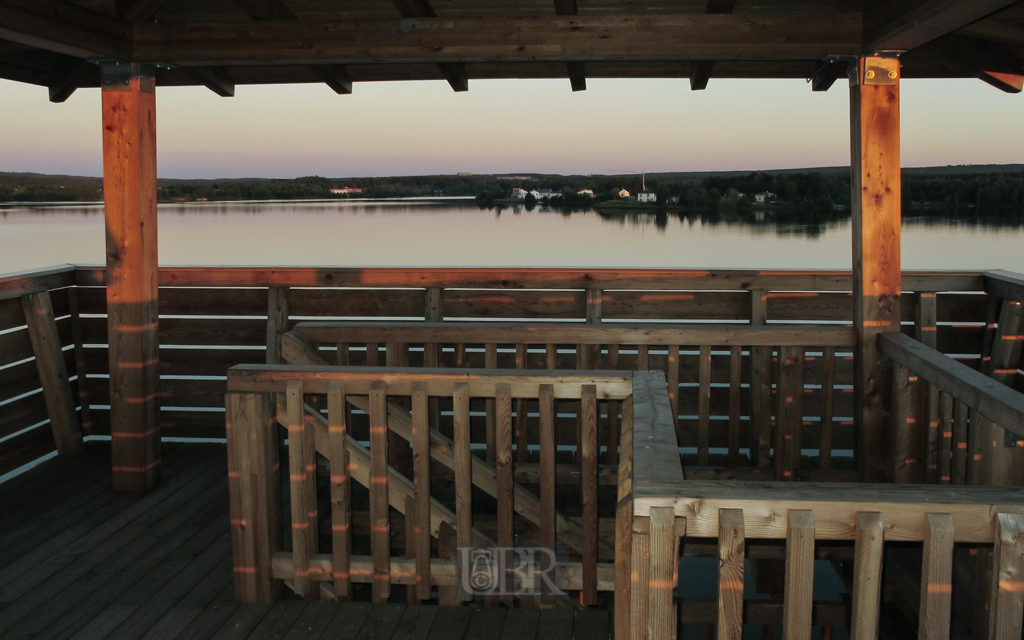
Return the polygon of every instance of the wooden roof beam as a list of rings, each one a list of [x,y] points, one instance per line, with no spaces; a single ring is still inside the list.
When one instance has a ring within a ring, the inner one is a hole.
[[[1024,63],[1015,52],[998,44],[955,34],[951,34],[922,47],[920,51],[940,61],[947,66],[966,76],[975,76],[984,82],[1008,93],[1022,93],[1021,77],[1024,73]]]
[[[112,19],[102,14],[68,3],[51,0],[0,0],[0,38],[24,45],[81,58],[124,60],[130,59],[132,52],[131,26],[125,22]]]
[[[713,73],[715,63],[712,61],[696,61],[691,65],[690,86],[693,91],[705,90]],[[709,15],[724,15],[732,13],[735,6],[736,0],[707,0],[705,13]]]
[[[236,23],[173,23],[135,25],[135,61],[204,66],[263,64],[369,63],[516,62],[658,61],[687,59],[742,60],[820,60],[832,55],[858,55],[861,47],[861,22],[858,14],[757,14],[735,15],[663,14],[656,21],[645,15],[523,16],[516,17],[426,18],[395,20],[306,20],[254,22],[241,31]],[[645,37],[636,39],[637,29],[642,29]]]
[[[119,19],[134,23],[149,22],[170,0],[122,0],[118,2],[117,13]]]
[[[223,68],[213,67],[191,67],[186,69],[187,73],[200,83],[219,96],[224,97],[233,97],[235,94],[235,85]]]
[[[864,15],[864,53],[909,51],[987,17],[1017,3],[1017,0],[923,0],[876,0],[866,3]]]
[[[436,13],[428,0],[393,0],[396,8],[403,18],[436,18]],[[441,63],[437,65],[438,69],[455,92],[464,92],[469,90],[467,71],[462,63]]]

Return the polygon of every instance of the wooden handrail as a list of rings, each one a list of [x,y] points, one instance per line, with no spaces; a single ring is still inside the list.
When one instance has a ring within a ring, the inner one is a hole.
[[[1024,274],[1002,270],[995,270],[983,272],[984,288],[986,292],[1004,299],[1019,302],[1024,302]]]
[[[475,397],[495,397],[498,384],[509,384],[515,397],[538,398],[541,385],[552,385],[555,399],[579,398],[581,388],[587,385],[595,385],[598,399],[623,400],[632,393],[632,376],[629,372],[585,371],[574,372],[538,370],[525,375],[520,370],[495,370],[481,369],[470,372],[447,369],[273,365],[238,365],[228,370],[228,391],[251,393],[284,393],[290,381],[302,380],[306,393],[327,394],[330,382],[344,382],[351,393],[366,395],[374,382],[381,381],[388,385],[389,392],[402,395],[411,395],[415,383],[425,383],[428,395],[450,395],[457,384],[464,383],[469,385],[469,393]]]
[[[853,347],[858,343],[855,329],[796,325],[775,325],[755,327],[722,324],[677,326],[662,324],[607,324],[595,325],[560,323],[439,323],[301,322],[293,329],[313,342],[324,343],[417,343],[510,344],[514,343],[537,344],[579,344],[594,345],[619,344],[710,346],[786,346]]]
[[[0,300],[19,297],[23,295],[73,286],[76,284],[76,267],[72,265],[62,265],[49,268],[0,275]]]
[[[261,267],[183,266],[159,268],[159,286],[194,287],[252,287],[281,286],[311,287],[416,288],[530,289],[743,290],[834,291],[847,292],[852,289],[852,274],[848,271],[778,270],[623,269],[539,268],[437,268]],[[902,274],[906,291],[981,291],[983,286],[982,271],[907,271]],[[101,266],[77,265],[77,279],[79,286],[103,286],[104,270]]]
[[[963,403],[988,419],[1024,438],[1024,395],[989,377],[901,333],[886,333],[879,335],[878,342],[881,353],[955,399]]]

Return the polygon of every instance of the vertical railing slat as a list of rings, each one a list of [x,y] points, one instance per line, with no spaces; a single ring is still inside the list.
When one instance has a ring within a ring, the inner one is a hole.
[[[386,383],[382,381],[376,381],[371,384],[369,396],[370,447],[371,459],[370,515],[371,529],[371,550],[373,561],[373,601],[379,603],[387,602],[391,592],[390,571],[390,528],[388,438],[387,398]]]
[[[473,519],[472,508],[472,464],[469,399],[469,386],[465,383],[459,383],[454,386],[453,397],[453,430],[455,454],[456,527],[457,543],[460,547],[473,544],[472,523]],[[459,596],[468,601],[472,595],[463,590]]]
[[[652,507],[650,511],[649,526],[649,580],[648,629],[649,638],[672,640],[676,637],[677,617],[674,605],[674,595],[678,562],[678,556],[674,509],[670,507]]]
[[[650,518],[646,516],[634,516],[632,522],[630,560],[631,569],[629,594],[630,600],[630,640],[649,640],[651,637],[649,633],[650,565]]]
[[[514,541],[514,524],[513,520],[514,508],[514,488],[512,458],[512,412],[511,385],[499,383],[496,387],[495,402],[495,441],[496,455],[498,544],[504,546],[511,546]]]
[[[698,466],[705,467],[709,464],[710,430],[710,392],[711,370],[711,347],[706,345],[700,347],[699,352],[698,408]]]
[[[649,369],[649,350],[647,345],[642,344],[637,346],[637,370],[641,371],[645,371]]]
[[[632,429],[633,399],[630,395],[622,404],[622,415],[621,454],[618,461],[615,549],[615,561],[614,638],[629,638],[631,625],[631,563],[633,512],[633,444]]]
[[[606,403],[607,409],[605,463],[611,465],[618,464],[620,437],[620,426],[619,413],[621,405],[619,401],[610,400]],[[619,345],[608,344],[607,349],[607,366],[610,371],[618,370],[619,364]]]
[[[718,640],[742,640],[743,632],[743,619],[745,564],[745,532],[744,515],[742,509],[719,509],[719,557],[720,561],[718,595]]]
[[[728,453],[727,461],[731,465],[738,464],[740,443],[741,409],[742,365],[742,346],[733,346],[730,350],[729,417]]]
[[[776,460],[776,481],[790,481],[795,479],[795,474],[800,465],[802,425],[803,420],[804,372],[804,347],[782,347],[779,353],[780,367],[780,377],[778,393],[778,409],[775,452]]]
[[[583,385],[581,392],[582,418],[581,459],[581,473],[580,482],[581,488],[583,525],[582,576],[583,580],[582,601],[583,606],[595,606],[597,602],[598,516],[598,443],[597,422],[598,414],[596,385]]]
[[[968,436],[968,423],[970,410],[967,404],[954,399],[953,438],[955,449],[953,456],[953,475],[952,484],[965,485],[967,480]]]
[[[379,366],[379,343],[366,343],[366,366]]]
[[[990,640],[1000,640],[1021,638],[1022,633],[1022,614],[1024,614],[1024,517],[1018,514],[1000,514],[996,518],[996,528],[991,585],[989,635]]]
[[[919,640],[948,640],[950,636],[952,593],[953,583],[954,525],[952,516],[947,513],[928,513],[922,558],[921,596],[919,614]]]
[[[553,546],[556,542],[556,459],[557,453],[555,435],[555,412],[554,387],[550,384],[541,384],[539,390],[539,428],[540,500],[540,522],[541,544]]]
[[[528,400],[524,398],[517,398],[515,406],[515,439],[516,453],[515,460],[519,463],[527,463],[529,458],[528,441]],[[520,343],[516,345],[516,370],[525,370],[527,366],[527,344]]]
[[[305,415],[302,380],[293,380],[288,383],[286,392],[289,447],[289,465],[291,496],[292,532],[294,571],[294,587],[296,593],[309,599],[318,599],[319,592],[312,587],[310,575],[310,559],[318,550],[318,528],[316,486],[316,459],[315,442],[312,424],[305,420]]]
[[[348,600],[351,596],[351,494],[350,473],[348,456],[347,405],[344,382],[339,381],[329,382],[327,395],[330,466],[330,482],[332,514],[332,564],[335,594],[339,600]]]
[[[851,640],[877,640],[880,611],[882,562],[883,558],[883,519],[879,512],[861,512],[857,514],[851,621]]]
[[[350,366],[350,358],[349,343],[336,343],[336,364],[339,366]]]
[[[431,596],[431,506],[429,408],[426,383],[418,382],[413,384],[412,395],[413,457],[416,517],[415,547],[416,567],[416,589],[419,600],[429,600]]]
[[[486,459],[489,463],[494,464],[496,459],[497,452],[496,451],[495,430],[496,426],[495,409],[495,398],[487,398],[485,401],[485,410],[486,418],[485,423],[486,445]],[[497,369],[498,365],[497,358],[497,344],[493,343],[489,343],[485,345],[485,368],[489,370]]]
[[[815,525],[812,511],[791,509],[788,514],[785,571],[785,581],[783,631],[783,640],[811,640],[814,565],[815,561]]]
[[[941,437],[940,451],[938,459],[939,469],[938,483],[943,484],[950,484],[952,480],[952,458],[954,454],[953,444],[954,424],[953,397],[941,391],[939,397],[939,417]]]
[[[819,452],[820,469],[826,470],[831,469],[834,403],[835,395],[835,347],[825,347],[823,351],[822,376],[822,395],[820,428],[821,432]]]
[[[671,407],[672,420],[676,430],[677,440],[680,439],[679,405],[680,379],[679,345],[671,345],[668,347],[667,360],[667,381],[669,402]]]

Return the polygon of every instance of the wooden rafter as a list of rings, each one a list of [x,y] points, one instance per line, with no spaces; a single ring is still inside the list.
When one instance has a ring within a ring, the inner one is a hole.
[[[454,91],[459,92],[468,91],[468,76],[464,64],[457,62],[439,63],[437,66],[442,75],[448,82]],[[394,0],[395,7],[404,18],[435,18],[437,14],[428,0]]]
[[[844,62],[828,61],[823,61],[816,69],[811,78],[812,91],[819,92],[828,91],[839,78],[847,74],[848,68],[848,63]]]
[[[707,86],[714,69],[714,61],[704,60],[702,61],[695,61],[691,66],[691,73],[690,78],[691,90],[704,90]],[[709,15],[724,15],[732,13],[734,9],[736,0],[707,0],[705,13]]]
[[[1024,91],[1024,76],[1000,73],[996,72],[982,72],[979,79],[1005,92],[1017,94]]]
[[[309,65],[309,70],[326,84],[339,95],[346,95],[352,93],[352,79],[345,67],[340,65]]]
[[[586,71],[584,63],[580,62],[571,62],[566,65],[571,87],[573,92],[586,90]],[[554,5],[556,15],[578,15],[578,9],[576,0],[555,0]]]
[[[76,57],[126,60],[131,57],[131,28],[128,23],[111,19],[99,13],[70,4],[53,0],[1,0],[0,5],[0,38],[25,45]]]
[[[96,65],[85,60],[71,59],[59,69],[49,86],[49,98],[51,102],[58,103],[64,102],[85,82],[96,76],[97,70]]]
[[[1024,65],[1014,52],[996,44],[965,36],[951,34],[924,46],[920,50],[938,60],[958,73],[967,76],[973,76],[1003,91],[1010,93],[1020,93],[1022,89],[1018,80],[1024,73]]]
[[[908,51],[976,22],[1015,4],[1017,0],[905,0],[876,0],[864,13],[864,51],[869,53],[887,51]]]
[[[120,19],[133,23],[146,22],[152,19],[170,0],[126,0],[118,3],[118,7],[117,12]]]
[[[534,16],[522,17],[426,18],[412,20],[266,21],[253,23],[241,31],[237,24],[212,23],[148,24],[135,26],[135,59],[140,62],[166,62],[185,65],[350,63],[432,63],[449,62],[671,60],[692,58],[769,60],[822,59],[831,55],[855,55],[860,52],[861,26],[857,14],[764,14],[736,15],[663,14],[654,18],[644,15]],[[636,32],[642,31],[646,37],[637,39]]]
[[[235,93],[235,85],[224,69],[219,67],[192,67],[187,69],[187,72],[200,83],[221,97],[233,97]]]

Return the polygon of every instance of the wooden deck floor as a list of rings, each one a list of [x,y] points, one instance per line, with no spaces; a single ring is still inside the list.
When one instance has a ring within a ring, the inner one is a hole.
[[[313,602],[285,599],[272,606],[238,606],[233,597],[225,453],[223,445],[166,443],[164,447],[164,481],[158,489],[146,495],[118,495],[111,491],[109,443],[90,443],[81,456],[57,458],[0,485],[0,638],[149,639],[309,639],[390,640],[483,638],[492,639],[607,639],[609,626],[607,612],[561,609],[537,611],[488,607],[442,608],[426,605]]]

